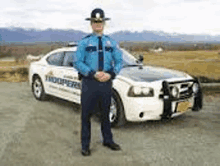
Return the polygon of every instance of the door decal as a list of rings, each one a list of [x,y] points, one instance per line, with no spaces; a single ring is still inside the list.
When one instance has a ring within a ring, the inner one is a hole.
[[[58,84],[69,87],[77,89],[81,89],[81,85],[80,82],[71,81],[69,80],[60,78],[54,77],[50,75],[46,75],[45,77],[47,78],[45,79],[47,82],[51,82],[57,84]]]

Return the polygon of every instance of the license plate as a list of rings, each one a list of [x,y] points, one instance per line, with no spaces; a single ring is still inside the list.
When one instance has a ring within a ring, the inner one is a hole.
[[[191,103],[187,101],[183,102],[178,103],[177,110],[177,112],[184,112],[188,110],[188,108],[192,107],[191,106]]]

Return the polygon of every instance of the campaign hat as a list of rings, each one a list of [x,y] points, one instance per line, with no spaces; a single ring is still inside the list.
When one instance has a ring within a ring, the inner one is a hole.
[[[110,18],[106,18],[105,15],[104,11],[102,9],[98,8],[94,9],[91,13],[91,17],[90,18],[86,18],[85,20],[96,21],[103,21],[110,20]]]

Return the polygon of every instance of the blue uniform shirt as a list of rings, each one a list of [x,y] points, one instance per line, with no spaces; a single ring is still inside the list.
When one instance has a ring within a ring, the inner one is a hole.
[[[85,77],[89,78],[93,78],[95,73],[99,70],[99,64],[100,66],[99,59],[99,41],[98,37],[100,37],[94,33],[92,33],[81,40],[78,44],[75,60],[74,58],[73,62],[74,66],[79,72],[81,74]],[[109,37],[105,35],[102,35],[102,39],[103,63],[103,71],[109,73],[112,77],[113,80],[115,77],[120,71],[122,67],[122,52],[120,51],[116,41],[113,40]]]

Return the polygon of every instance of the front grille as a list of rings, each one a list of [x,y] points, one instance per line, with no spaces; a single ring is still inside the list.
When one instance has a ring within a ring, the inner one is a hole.
[[[180,92],[178,98],[181,99],[189,98],[192,94],[192,90],[189,90],[192,88],[188,88],[188,90],[186,91]]]
[[[181,88],[185,88],[188,87],[189,84],[187,83],[183,83],[182,85],[181,83]]]
[[[168,82],[168,84],[170,91],[171,91],[174,86],[178,88],[179,92],[179,94],[177,98],[175,99],[177,100],[186,99],[192,96],[192,90],[193,80],[187,80],[189,81],[184,81],[172,82]],[[163,89],[161,89],[161,92],[159,96],[160,98],[163,97]]]

